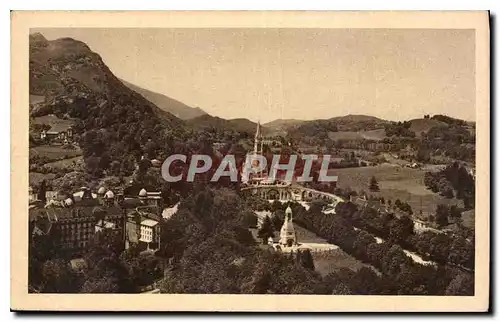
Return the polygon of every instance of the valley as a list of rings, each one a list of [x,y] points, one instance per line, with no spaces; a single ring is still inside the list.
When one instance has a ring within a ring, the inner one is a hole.
[[[264,124],[245,118],[226,119],[207,113],[203,106],[194,107],[116,77],[99,55],[83,42],[70,38],[48,39],[38,33],[30,35],[30,109],[29,154],[30,288],[44,293],[137,293],[152,287],[162,293],[394,295],[452,295],[473,292],[475,193],[475,123],[440,114],[406,120],[392,121],[369,115],[350,114],[315,120],[279,119]],[[286,182],[283,171],[277,171],[277,178],[270,177],[272,157],[277,154],[285,164],[294,155],[302,156],[315,153],[320,158],[311,164],[311,182]],[[213,174],[226,155],[234,156],[238,180],[211,180]],[[194,181],[185,180],[190,162],[199,153],[215,161],[206,171],[197,173]],[[164,179],[162,165],[168,157],[177,154],[185,156],[185,163],[172,166],[180,175],[180,180],[170,182]],[[248,155],[259,155],[267,160],[267,166],[244,179],[240,170],[248,166]],[[330,156],[328,174],[339,177],[332,182],[320,182],[323,156]],[[74,260],[85,263],[84,268],[73,268]]]

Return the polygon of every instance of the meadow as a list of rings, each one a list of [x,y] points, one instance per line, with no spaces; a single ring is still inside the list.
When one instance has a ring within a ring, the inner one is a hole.
[[[75,157],[82,155],[82,151],[78,148],[72,149],[66,149],[61,146],[49,145],[43,145],[30,148],[29,152],[30,154],[30,158],[36,156],[45,158],[52,162]]]
[[[337,169],[332,169],[328,173],[338,175],[338,181],[337,186],[342,189],[349,188],[358,192],[363,191],[371,195],[380,196],[387,200],[390,199],[393,203],[398,199],[403,202],[408,202],[412,208],[414,213],[418,213],[421,210],[423,214],[434,213],[436,208],[437,204],[456,204],[463,207],[462,202],[454,198],[448,199],[432,192],[424,184],[424,178],[425,170],[408,168],[393,164],[386,163],[371,167],[364,167]],[[369,190],[370,179],[374,176],[378,182],[380,192],[373,192]]]
[[[384,129],[375,129],[377,130],[361,131],[346,131],[328,132],[328,137],[333,140],[360,140],[364,139],[369,140],[381,140],[386,137]]]

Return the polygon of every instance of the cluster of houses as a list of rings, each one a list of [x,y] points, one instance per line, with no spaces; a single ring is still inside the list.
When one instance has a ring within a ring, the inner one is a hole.
[[[45,142],[55,142],[65,144],[71,143],[73,138],[73,131],[72,127],[64,128],[56,127],[52,126],[50,130],[43,130],[40,134],[40,139]]]
[[[38,117],[29,121],[37,125],[43,125],[44,129],[36,133],[37,137],[39,135],[40,140],[46,143],[63,144],[68,144],[73,142],[74,136],[73,121],[66,119],[62,119],[53,114],[49,114],[44,116]]]
[[[162,214],[176,211],[176,207],[164,209],[163,199],[160,192],[154,190],[154,188],[140,185],[131,185],[119,191],[115,191],[101,187],[94,191],[85,186],[70,195],[55,194],[49,191],[45,195],[45,200],[39,200],[38,196],[31,189],[30,196],[29,218],[30,228],[30,238],[36,242],[36,236],[44,235],[51,236],[56,247],[63,251],[78,254],[90,245],[96,233],[106,230],[114,234],[122,243],[124,250],[134,245],[138,246],[143,250],[155,250],[160,248],[160,223],[162,219]]]

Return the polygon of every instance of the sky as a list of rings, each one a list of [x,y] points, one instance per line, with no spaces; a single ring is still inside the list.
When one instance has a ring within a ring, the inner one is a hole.
[[[422,117],[426,114],[443,114],[471,121],[475,121],[475,49],[474,30],[420,29],[227,29],[220,29],[80,28],[60,28],[56,29],[32,29],[31,32],[41,32],[49,41],[66,36],[85,42],[93,51],[98,53],[116,76],[139,86],[168,96],[193,107],[199,107],[211,115],[228,119],[245,118],[265,123],[277,119],[323,119],[350,114],[372,115],[390,120],[405,120]]]

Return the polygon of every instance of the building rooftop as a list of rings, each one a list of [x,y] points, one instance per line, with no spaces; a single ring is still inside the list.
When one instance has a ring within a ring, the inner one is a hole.
[[[82,258],[75,258],[77,259],[72,259],[70,262],[72,269],[79,271],[77,270],[81,270],[87,267],[87,265],[86,261]]]
[[[137,195],[138,197],[140,191],[144,189],[145,191],[150,193],[156,191],[155,187],[147,185],[135,184],[133,183],[124,188],[123,193],[125,197],[133,197],[137,198]]]
[[[105,229],[113,229],[117,226],[113,223],[105,220],[99,220],[99,221],[96,225],[96,231],[100,231],[99,230],[104,228]]]
[[[91,193],[88,191],[83,190],[73,193],[73,198],[74,196],[75,201],[79,201],[86,197],[90,199],[90,197],[93,199],[97,198],[97,194],[93,193]],[[87,194],[89,195],[86,195]]]
[[[172,217],[178,211],[179,203],[178,203],[173,206],[173,207],[163,209],[162,216],[164,219],[168,219]]]
[[[147,219],[143,221],[142,220],[141,225],[145,226],[152,227],[156,226],[158,223],[157,221],[151,219]]]
[[[78,206],[68,208],[60,208],[56,207],[52,208],[32,209],[29,210],[29,214],[30,220],[35,220],[41,218],[48,218],[52,222],[56,222],[62,220],[68,219],[79,218],[94,217],[95,211],[101,210],[105,212],[107,216],[119,216],[123,214],[120,208],[114,206],[112,207],[103,207],[105,208],[90,206],[86,207]]]
[[[141,200],[137,198],[126,198],[120,203],[121,207],[129,209],[139,207],[144,205],[144,202]]]

